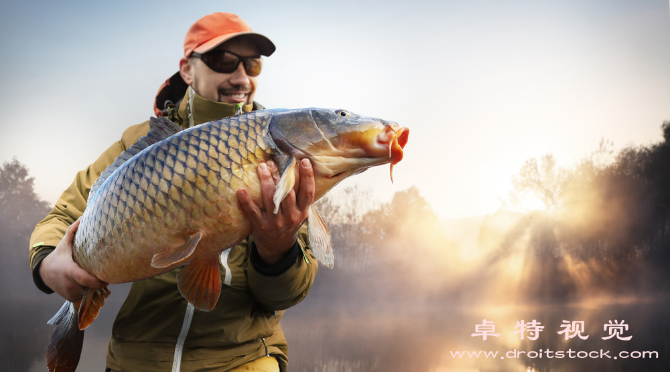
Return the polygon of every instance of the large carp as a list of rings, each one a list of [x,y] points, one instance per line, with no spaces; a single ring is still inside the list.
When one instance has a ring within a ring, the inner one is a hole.
[[[293,110],[263,110],[206,123],[184,130],[163,117],[150,119],[150,131],[109,166],[91,188],[86,209],[81,219],[73,247],[73,260],[85,270],[107,283],[121,283],[150,278],[186,264],[177,276],[180,293],[198,309],[209,311],[216,305],[221,288],[219,254],[249,236],[251,224],[238,203],[236,191],[243,187],[261,208],[270,209],[262,202],[257,165],[273,159],[281,176],[273,198],[275,214],[280,203],[295,185],[299,174],[297,164],[305,157],[312,162],[315,179],[315,201],[345,178],[377,165],[391,163],[391,167],[402,159],[409,132],[395,123],[360,116],[344,110],[309,108]],[[50,371],[75,371],[83,343],[83,329],[93,322],[109,293],[106,289],[88,289],[79,303],[67,302],[48,324],[56,324],[47,352],[47,363]],[[334,265],[328,229],[313,205],[308,214],[308,231],[310,247],[318,261],[330,267]]]

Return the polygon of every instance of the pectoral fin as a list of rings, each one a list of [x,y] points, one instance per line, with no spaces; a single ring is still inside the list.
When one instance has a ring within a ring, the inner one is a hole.
[[[163,268],[185,261],[194,252],[196,247],[203,235],[202,232],[198,232],[186,238],[186,242],[181,246],[175,250],[162,252],[154,255],[152,261],[151,266],[155,268]]]
[[[214,255],[207,257],[199,258],[191,262],[182,269],[177,275],[177,281],[178,287],[182,296],[197,308],[204,311],[211,311],[215,306],[219,298],[221,287],[221,282],[218,255]]]
[[[331,237],[327,226],[314,205],[311,205],[308,216],[308,233],[310,248],[319,262],[332,269],[334,266],[334,258],[331,245]]]
[[[78,313],[78,326],[80,330],[83,330],[89,326],[97,317],[101,308],[104,306],[104,300],[110,295],[111,291],[107,288],[96,289],[88,288],[80,302]]]
[[[280,203],[293,188],[295,184],[295,172],[297,168],[296,165],[297,163],[294,157],[288,157],[277,161],[280,171],[284,170],[279,181],[275,187],[275,192],[273,198],[274,208],[275,215],[278,211]]]

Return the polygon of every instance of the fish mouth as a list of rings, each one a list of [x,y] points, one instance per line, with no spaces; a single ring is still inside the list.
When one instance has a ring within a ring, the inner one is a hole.
[[[392,172],[393,166],[401,161],[404,156],[403,149],[408,141],[409,129],[392,122],[384,122],[381,130],[372,130],[366,133],[353,133],[350,138],[356,138],[357,146],[336,153],[310,156],[318,169],[325,165],[324,171],[320,173],[328,179],[336,181],[361,173],[374,166],[391,163],[391,180],[393,181]]]
[[[395,123],[387,123],[387,130],[381,133],[377,138],[377,144],[388,147],[388,154],[391,165],[390,166],[390,178],[393,183],[393,167],[403,159],[404,154],[403,150],[408,141],[409,129],[405,127],[400,127]]]
[[[305,122],[312,122],[314,127],[303,128],[297,125],[298,119],[287,120],[284,124],[288,129],[279,126],[282,113],[270,124],[270,132],[272,140],[280,151],[299,160],[307,157],[312,163],[315,176],[336,183],[350,176],[361,173],[371,167],[391,163],[391,168],[404,158],[403,149],[408,140],[409,128],[401,127],[395,122],[371,118],[364,118],[358,119],[351,125],[334,126],[327,120],[317,115],[316,121],[311,111],[308,117],[305,113],[301,119]],[[287,133],[291,139],[286,138]]]
[[[403,159],[403,150],[408,141],[409,129],[404,127],[398,129],[394,131],[395,137],[389,148],[390,156],[392,165],[396,164]]]

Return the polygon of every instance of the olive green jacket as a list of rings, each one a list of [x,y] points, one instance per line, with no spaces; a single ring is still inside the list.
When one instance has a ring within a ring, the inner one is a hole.
[[[113,331],[107,354],[107,366],[116,371],[173,371],[173,364],[180,365],[180,371],[224,371],[268,354],[276,356],[283,372],[287,367],[287,343],[279,323],[284,310],[300,302],[308,293],[317,270],[316,260],[306,245],[306,230],[304,225],[299,234],[298,246],[304,249],[305,258],[296,245],[283,262],[271,267],[264,267],[258,259],[250,237],[222,254],[221,263],[222,288],[218,303],[212,311],[204,312],[193,308],[179,293],[176,282],[177,269],[150,279],[135,282],[113,325]],[[148,121],[126,129],[120,140],[114,144],[86,169],[78,173],[72,185],[62,194],[53,210],[36,227],[31,237],[30,263],[36,285],[45,292],[53,293],[39,278],[39,264],[54,248],[65,234],[67,227],[83,214],[90,189],[97,178],[112,161],[149,130]],[[234,114],[234,105],[212,102],[194,94],[189,104],[189,91],[178,107],[171,111],[168,117],[183,128]],[[243,106],[245,113],[262,106],[255,104]]]

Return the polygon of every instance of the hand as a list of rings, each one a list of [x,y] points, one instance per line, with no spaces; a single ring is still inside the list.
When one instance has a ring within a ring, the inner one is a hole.
[[[93,288],[97,289],[107,287],[108,283],[103,282],[98,279],[81,268],[78,264],[73,261],[72,254],[72,249],[74,242],[74,237],[81,221],[77,220],[68,229],[65,235],[56,247],[54,251],[42,260],[39,270],[39,273],[45,285],[46,285],[65,299],[71,302],[77,302],[82,298],[87,288]]]
[[[251,221],[251,233],[262,261],[269,265],[275,264],[281,261],[296,242],[297,233],[303,222],[307,219],[309,210],[313,201],[315,192],[315,181],[311,163],[308,159],[304,159],[300,162],[299,177],[299,187],[290,191],[281,203],[277,214],[273,214],[274,206],[273,197],[278,177],[273,177],[273,173],[276,173],[276,165],[271,160],[267,164],[261,163],[258,167],[258,174],[261,186],[261,196],[265,207],[262,211],[252,200],[248,192],[243,189],[237,191],[238,200]]]

